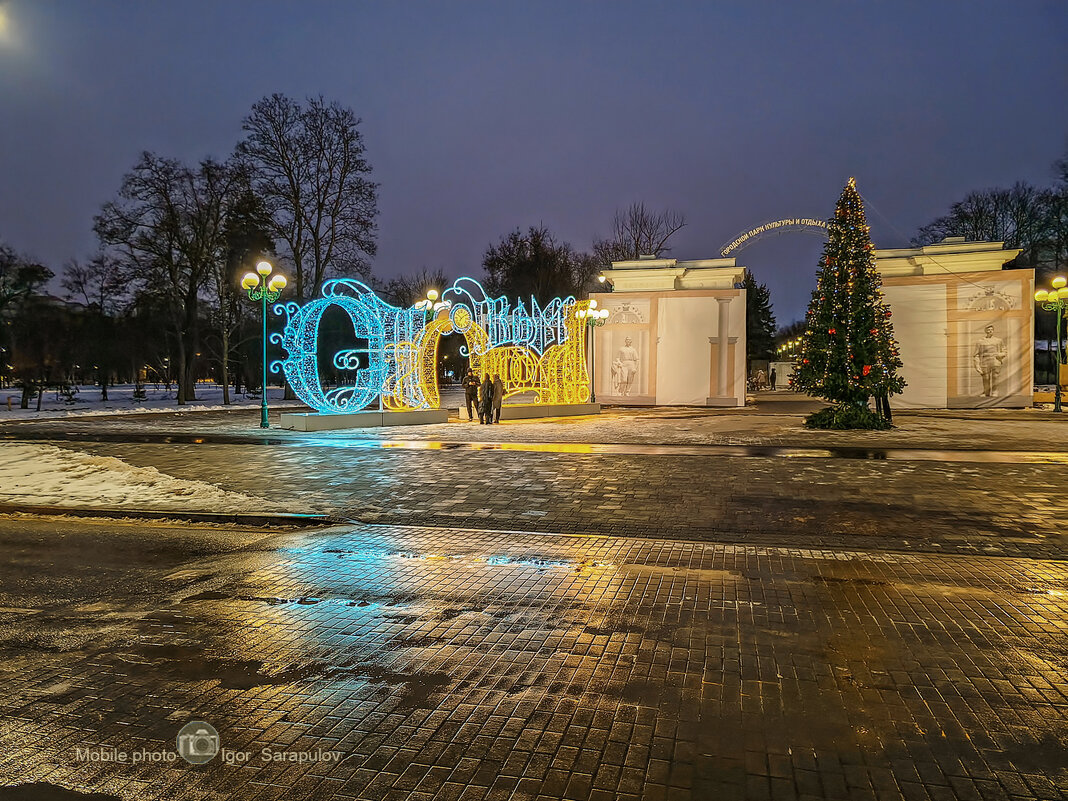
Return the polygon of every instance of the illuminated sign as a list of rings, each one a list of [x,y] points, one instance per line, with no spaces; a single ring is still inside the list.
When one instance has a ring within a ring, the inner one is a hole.
[[[276,304],[273,311],[287,317],[283,332],[270,338],[284,348],[288,356],[272,364],[272,372],[281,370],[299,398],[320,413],[358,412],[380,395],[384,406],[392,410],[439,408],[440,397],[437,379],[438,347],[442,336],[458,332],[467,339],[463,352],[477,377],[500,375],[505,388],[505,397],[532,392],[534,404],[584,403],[590,395],[585,356],[586,325],[576,312],[589,308],[590,302],[556,298],[542,308],[532,297],[529,309],[522,303],[513,308],[506,297],[489,297],[478,281],[462,277],[441,294],[441,302],[400,309],[385,302],[363,283],[349,278],[326,281],[321,296],[301,306],[295,303]],[[344,378],[337,387],[325,388],[319,370],[319,328],[324,312],[334,307],[342,309],[349,317],[358,343],[332,354],[331,364]]]
[[[726,257],[732,252],[745,245],[750,244],[762,235],[774,232],[780,232],[784,229],[794,229],[807,230],[826,235],[828,224],[824,220],[805,218],[789,218],[765,223],[741,234],[727,245],[720,251],[722,256]]]

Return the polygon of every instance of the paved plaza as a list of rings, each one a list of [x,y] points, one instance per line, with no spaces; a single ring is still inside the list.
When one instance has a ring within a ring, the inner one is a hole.
[[[1055,799],[1068,797],[1068,576],[1061,495],[1068,473],[1062,423],[1043,412],[905,415],[887,436],[800,431],[798,410],[783,406],[771,413],[629,412],[578,420],[309,435],[255,429],[251,412],[0,424],[0,438],[25,446],[57,447],[77,458],[158,471],[174,482],[208,481],[221,491],[262,499],[268,510],[328,514],[336,523],[310,529],[275,528],[11,514],[0,522],[0,799],[690,799]],[[88,755],[172,752],[179,728],[198,719],[216,727],[223,752],[203,767],[176,761],[103,762]],[[263,760],[262,752],[317,756]]]

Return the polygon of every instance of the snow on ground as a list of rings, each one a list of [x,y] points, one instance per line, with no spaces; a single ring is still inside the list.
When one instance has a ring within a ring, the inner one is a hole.
[[[224,490],[203,481],[177,479],[150,467],[135,467],[113,457],[101,457],[49,445],[4,443],[0,448],[0,503],[127,509],[227,513],[283,511],[267,500]]]
[[[36,412],[36,398],[30,402],[30,409],[20,410],[21,392],[18,388],[0,389],[0,420],[45,419],[99,415],[228,410],[238,408],[259,408],[261,401],[259,394],[249,395],[231,393],[231,406],[223,405],[222,387],[213,383],[197,384],[196,399],[183,406],[177,406],[177,391],[172,384],[171,390],[150,383],[145,385],[146,401],[133,401],[133,384],[108,387],[108,402],[102,401],[100,387],[91,385],[80,386],[72,401],[68,401],[54,390],[44,392],[41,412]],[[304,408],[300,401],[283,401],[283,388],[269,388],[268,401],[271,408]]]

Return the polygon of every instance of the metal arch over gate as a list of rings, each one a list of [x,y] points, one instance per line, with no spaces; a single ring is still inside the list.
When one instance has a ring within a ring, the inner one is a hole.
[[[826,236],[828,225],[826,221],[813,218],[788,218],[764,223],[740,234],[721,249],[721,255],[726,258],[733,252],[740,250],[767,235],[772,234],[783,233],[789,230],[797,230],[822,236]]]

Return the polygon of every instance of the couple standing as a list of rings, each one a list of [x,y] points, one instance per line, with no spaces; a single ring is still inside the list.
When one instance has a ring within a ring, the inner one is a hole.
[[[472,407],[476,408],[481,424],[499,423],[504,391],[504,386],[499,374],[494,374],[492,382],[487,372],[481,385],[472,370],[468,369],[464,379],[465,398],[469,420],[473,421]]]

